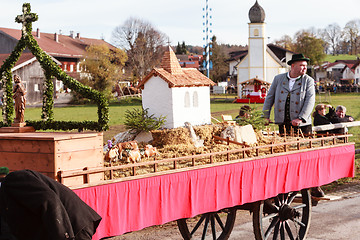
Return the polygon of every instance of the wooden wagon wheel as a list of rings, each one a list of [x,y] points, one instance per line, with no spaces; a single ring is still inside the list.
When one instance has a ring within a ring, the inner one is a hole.
[[[230,235],[234,225],[236,216],[236,207],[221,210],[217,212],[212,212],[203,214],[198,216],[194,218],[186,219],[188,218],[177,220],[178,227],[184,240],[196,239],[200,239],[202,240],[206,239],[219,240],[224,240],[228,239]],[[221,218],[224,214],[225,222],[224,224]],[[196,224],[189,224],[195,219]],[[210,224],[210,229],[208,228]]]
[[[301,191],[301,196],[296,192],[292,192],[284,194],[280,194],[273,198],[258,202],[254,204],[253,223],[253,227],[256,240],[279,239],[301,240],[306,238],[310,223],[311,217],[311,198],[309,190],[305,189]]]

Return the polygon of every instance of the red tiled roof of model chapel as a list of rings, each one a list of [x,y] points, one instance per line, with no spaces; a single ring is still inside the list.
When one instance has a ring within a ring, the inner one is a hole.
[[[194,68],[181,68],[177,58],[170,46],[168,51],[166,51],[162,59],[161,68],[155,68],[140,82],[138,87],[142,87],[152,76],[158,76],[168,83],[170,87],[178,87],[201,86],[212,86],[216,84],[210,79],[196,69]]]

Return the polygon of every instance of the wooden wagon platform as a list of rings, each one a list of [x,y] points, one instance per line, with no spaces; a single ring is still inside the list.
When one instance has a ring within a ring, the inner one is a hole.
[[[120,235],[124,233],[139,230],[146,227],[184,218],[189,218],[200,214],[217,211],[222,209],[254,202],[270,198],[279,194],[327,184],[342,177],[354,177],[354,160],[355,154],[354,143],[346,143],[347,136],[342,137],[345,141],[328,146],[321,144],[315,147],[314,141],[333,141],[340,136],[317,139],[308,139],[306,143],[312,146],[303,150],[298,143],[298,149],[281,153],[276,153],[248,158],[241,158],[233,159],[229,155],[229,161],[219,162],[184,168],[177,169],[175,164],[173,170],[137,175],[135,170],[134,176],[94,183],[90,183],[72,188],[80,197],[100,214],[103,219],[93,239],[111,236]],[[63,171],[63,177],[77,176],[81,173],[73,171],[67,173]],[[217,154],[233,154],[235,149],[228,152],[207,154],[209,158]],[[102,171],[112,171],[126,166],[118,166],[110,168],[103,168]],[[130,168],[136,168],[143,164],[158,164],[154,162],[150,163],[135,163]],[[195,164],[195,158],[201,158],[205,156],[187,156]],[[82,173],[86,175],[91,174],[91,169]],[[236,151],[246,151],[245,147]],[[158,161],[171,161],[171,159],[166,159]],[[285,144],[284,149],[290,148]],[[100,170],[95,168],[94,173]]]

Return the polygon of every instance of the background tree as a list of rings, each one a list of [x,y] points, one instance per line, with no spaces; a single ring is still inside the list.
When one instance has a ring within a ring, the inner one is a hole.
[[[127,59],[126,53],[120,49],[116,48],[110,49],[107,45],[92,45],[86,48],[86,52],[85,59],[81,64],[82,68],[84,72],[89,73],[82,77],[80,81],[85,84],[103,93],[109,97],[111,92],[112,88],[122,75],[122,70],[124,66]]]
[[[326,55],[324,51],[324,41],[321,39],[316,37],[311,33],[307,31],[303,30],[301,31],[300,31],[295,34],[295,38],[294,49],[296,53],[302,53],[306,56],[310,58],[310,65],[313,65],[320,64],[323,60]]]
[[[225,81],[228,74],[227,75],[228,69],[228,64],[224,61],[228,58],[226,54],[225,45],[220,45],[217,43],[216,36],[212,36],[212,47],[211,52],[212,50],[212,54],[210,57],[211,62],[212,60],[212,65],[213,67],[211,71],[210,69],[210,77],[214,82],[218,82]]]
[[[175,54],[182,54],[181,46],[179,42],[178,43],[176,49]]]
[[[183,41],[181,46],[182,54],[187,54],[187,50],[185,42]]]
[[[358,42],[360,30],[360,21],[358,18],[357,20],[353,20],[347,23],[344,28],[344,40],[348,41],[350,44],[350,50],[349,54],[356,55],[357,53]]]
[[[279,40],[275,40],[274,43],[276,45],[284,48],[290,51],[295,51],[295,47],[293,41],[293,40],[289,35],[286,35],[282,36]]]
[[[131,79],[135,82],[140,80],[154,67],[160,64],[164,51],[163,47],[167,38],[166,35],[157,30],[149,23],[143,20],[135,18],[130,18],[121,25],[115,28],[112,34],[112,39],[115,46],[125,49],[128,56],[127,68],[131,73]]]
[[[329,45],[332,50],[332,55],[335,55],[339,53],[339,46],[341,39],[343,33],[342,32],[341,28],[337,23],[333,23],[333,24],[328,25],[323,31],[324,40],[328,42]]]
[[[339,54],[349,54],[351,51],[350,45],[349,41],[343,40],[343,39],[339,42],[339,46],[338,50]]]
[[[181,45],[180,45],[179,41],[177,46],[176,48],[176,52],[174,53],[179,54],[187,54],[187,51],[188,53],[184,40]]]

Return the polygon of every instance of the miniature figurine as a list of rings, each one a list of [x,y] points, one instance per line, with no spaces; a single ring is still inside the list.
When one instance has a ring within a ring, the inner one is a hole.
[[[15,102],[15,116],[14,123],[24,123],[24,115],[26,102],[26,98],[25,96],[26,92],[25,88],[22,83],[19,75],[14,75],[14,79],[15,85],[13,91],[13,98]]]

